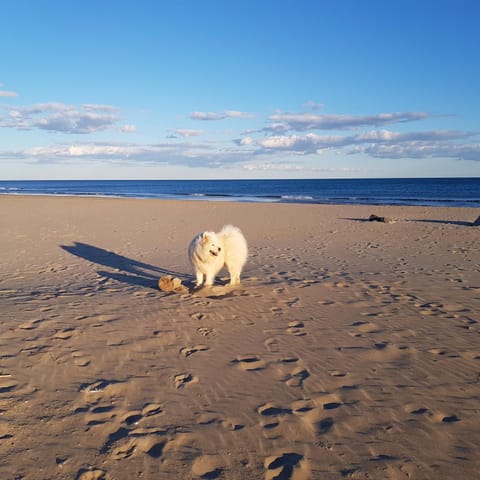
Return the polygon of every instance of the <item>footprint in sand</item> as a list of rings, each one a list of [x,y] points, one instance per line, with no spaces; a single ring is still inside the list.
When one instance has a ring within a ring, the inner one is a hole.
[[[294,387],[303,387],[303,381],[308,378],[310,374],[309,370],[305,367],[303,361],[295,356],[286,356],[279,361],[275,365],[278,377],[280,380],[285,382],[287,386]]]
[[[288,306],[291,307],[298,307],[299,305],[300,300],[297,296],[296,298],[288,299],[290,300],[285,300],[283,303]]]
[[[413,409],[410,413],[414,415],[419,415],[428,414],[429,412],[430,411],[426,408],[424,407],[421,407]]]
[[[300,321],[290,321],[288,324],[287,333],[292,335],[299,336],[303,336],[307,334],[303,331],[304,323]]]
[[[432,418],[432,420],[439,423],[450,424],[458,422],[461,420],[457,415],[453,414],[449,414],[438,412],[440,413],[433,414],[431,418]]]
[[[214,334],[215,330],[212,328],[204,327],[201,327],[197,328],[197,330],[201,335],[206,337],[207,336]]]
[[[71,353],[74,360],[74,364],[79,367],[85,367],[89,365],[90,364],[90,360],[84,352],[79,351],[75,351]]]
[[[74,414],[83,414],[85,422],[88,428],[106,424],[111,425],[112,420],[119,421],[127,426],[134,424],[140,420],[143,416],[147,416],[148,410],[137,411],[123,412],[117,408],[116,401],[119,397],[124,396],[125,390],[125,382],[105,380],[99,380],[90,384],[83,384],[78,391],[82,394],[82,398],[74,410]],[[155,406],[152,410],[159,407]]]
[[[122,418],[121,421],[128,426],[133,425],[137,425],[139,422],[143,417],[142,412],[137,410],[133,410],[125,413]]]
[[[304,470],[302,463],[304,456],[297,453],[290,452],[284,453],[278,456],[272,456],[267,458],[264,463],[266,471],[265,476],[265,480],[283,479],[286,480],[294,478],[303,479],[308,478],[308,472],[305,471],[298,474],[295,472]]]
[[[361,337],[365,334],[371,334],[380,333],[384,331],[374,323],[366,321],[355,321],[351,326],[357,327],[357,331],[356,332],[352,332],[349,334],[355,337]]]
[[[84,468],[80,469],[77,473],[75,480],[106,480],[106,472],[103,470],[91,467],[86,469]]]
[[[181,373],[183,374],[179,374],[175,375],[173,380],[174,382],[175,388],[179,389],[184,387],[185,385],[198,382],[198,378],[188,373]]]
[[[305,279],[301,281],[297,288],[305,288],[315,284],[319,284],[320,282],[319,280],[315,279]]]
[[[255,355],[240,355],[230,363],[237,364],[242,370],[249,371],[256,371],[264,369],[267,365],[266,362]]]
[[[82,384],[80,387],[80,391],[86,393],[97,393],[106,391],[109,387],[122,383],[115,380],[106,380],[102,379],[94,382],[90,384]]]
[[[87,426],[93,426],[107,423],[116,416],[116,410],[114,406],[110,405],[99,405],[94,408],[86,415],[85,420]]]
[[[261,425],[265,430],[272,430],[279,426],[280,424],[280,422],[275,418],[268,418],[264,420],[262,420]]]
[[[132,439],[114,448],[111,453],[111,457],[116,460],[126,459],[132,456],[136,449],[136,443],[134,439]]]
[[[444,356],[447,354],[447,350],[446,349],[438,348],[434,348],[427,351],[435,355]]]
[[[332,300],[322,300],[317,302],[319,305],[323,305],[327,306],[334,305],[336,302]]]
[[[73,336],[74,332],[75,329],[73,327],[69,327],[58,332],[53,336],[54,339],[58,339],[65,340],[70,338]]]
[[[410,360],[415,352],[415,350],[407,345],[397,345],[387,341],[381,341],[383,342],[378,342],[373,345],[373,349],[367,353],[368,358],[374,361],[398,361],[402,360],[405,361]]]
[[[294,387],[302,387],[304,380],[308,378],[310,374],[307,368],[305,368],[299,365],[291,371],[288,375],[288,377],[285,382],[287,386]]]
[[[221,456],[217,455],[203,455],[196,458],[192,465],[192,473],[193,477],[198,477],[204,479],[214,479],[218,478],[221,474],[224,468],[224,463]]]
[[[154,458],[158,458],[162,455],[163,449],[167,442],[166,437],[160,438],[167,431],[156,427],[138,427],[143,418],[152,416],[163,412],[161,404],[151,403],[144,406],[142,410],[133,410],[125,412],[119,417],[117,407],[109,404],[97,405],[89,411],[89,407],[85,408],[88,412],[87,419],[87,425],[91,426],[112,421],[113,417],[118,417],[121,425],[117,430],[110,433],[100,452],[104,454],[108,452],[110,457],[116,460],[126,459],[132,456],[136,456],[144,454]]]
[[[298,415],[302,415],[316,408],[316,404],[311,400],[309,399],[305,399],[307,400],[299,400],[292,402],[291,406],[292,412],[293,414]]]
[[[275,404],[271,402],[267,402],[267,403],[262,405],[257,408],[257,413],[262,416],[265,417],[278,416],[282,415],[291,414],[292,410],[290,408],[286,408],[280,407]]]
[[[222,426],[222,427],[229,431],[236,431],[240,430],[244,428],[244,424],[238,419],[234,418],[228,418],[220,422]]]
[[[3,374],[5,375],[0,375],[0,393],[5,393],[9,392],[18,386],[18,382],[17,382],[8,374]]]
[[[190,347],[185,347],[181,348],[180,353],[182,355],[187,358],[197,352],[210,350],[208,349],[210,348],[206,345],[198,345]]]
[[[98,404],[103,401],[104,403],[113,402],[117,399],[124,396],[127,387],[126,383],[121,381],[100,379],[90,384],[82,384],[79,390],[83,395],[84,400],[89,404]]]
[[[40,323],[44,320],[42,319],[34,319],[23,323],[18,326],[19,329],[26,330],[31,330],[37,328],[39,324]]]
[[[154,403],[150,403],[152,404],[146,404],[143,408],[141,412],[142,417],[147,417],[159,414],[163,412],[163,406],[160,404]]]
[[[264,343],[265,346],[270,352],[275,353],[279,351],[280,347],[278,339],[274,337],[273,337],[266,339]]]
[[[153,458],[159,458],[162,456],[164,448],[167,443],[167,439],[161,439],[156,435],[151,435],[147,434],[145,435],[135,436],[134,438],[130,439],[113,449],[111,454],[114,459],[126,459],[133,455],[145,454]]]
[[[9,423],[11,422],[4,421],[0,421],[0,440],[4,440],[14,438],[15,434],[14,426]]]

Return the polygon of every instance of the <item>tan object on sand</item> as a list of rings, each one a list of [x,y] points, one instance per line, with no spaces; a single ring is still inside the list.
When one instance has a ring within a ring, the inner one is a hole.
[[[160,278],[158,284],[160,290],[167,292],[188,293],[188,288],[184,285],[182,285],[181,279],[168,275]]]
[[[472,226],[480,226],[480,215],[472,224]]]

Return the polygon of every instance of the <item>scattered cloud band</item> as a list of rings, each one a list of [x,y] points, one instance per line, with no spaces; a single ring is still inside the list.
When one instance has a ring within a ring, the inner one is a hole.
[[[425,119],[430,116],[424,112],[396,112],[394,113],[382,113],[375,115],[356,116],[348,115],[304,113],[297,114],[287,113],[277,113],[269,117],[270,124],[260,131],[270,132],[279,134],[291,131],[295,131],[299,132],[311,130],[347,130],[356,128],[369,126],[380,127],[389,124],[410,122]]]

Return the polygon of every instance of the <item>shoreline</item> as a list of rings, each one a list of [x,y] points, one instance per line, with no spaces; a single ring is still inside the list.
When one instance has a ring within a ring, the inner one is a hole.
[[[22,193],[4,193],[0,192],[0,197],[26,197],[65,198],[102,199],[125,200],[147,200],[189,202],[235,203],[242,204],[260,204],[305,205],[359,207],[369,207],[374,208],[379,207],[406,208],[410,207],[417,208],[445,208],[476,209],[480,211],[480,204],[475,206],[454,204],[450,205],[444,203],[436,205],[429,204],[393,203],[366,203],[326,202],[302,200],[292,200],[280,197],[275,199],[267,200],[271,197],[258,197],[258,199],[235,199],[236,197],[232,195],[216,195],[204,194],[185,196],[181,194],[162,197],[151,197],[120,195],[82,194],[58,194],[32,193],[28,194]]]
[[[480,442],[479,385],[480,279],[478,228],[467,225],[476,218],[470,207],[438,207],[219,202],[121,198],[0,195],[0,247],[3,259],[0,268],[0,449],[2,478],[104,478],[110,480],[128,478],[250,478],[335,479],[349,475],[353,478],[473,478],[480,469],[477,447]],[[202,229],[219,230],[225,222],[239,226],[248,240],[250,255],[239,288],[226,288],[227,275],[221,274],[214,288],[180,294],[160,292],[158,278],[171,273],[189,285],[194,275],[185,253],[190,239]],[[368,222],[371,213],[399,219],[396,223]]]

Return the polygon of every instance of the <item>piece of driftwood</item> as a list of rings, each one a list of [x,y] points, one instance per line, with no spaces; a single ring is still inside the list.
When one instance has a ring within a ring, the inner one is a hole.
[[[394,223],[396,220],[392,218],[379,216],[372,214],[369,217],[368,221],[375,221],[385,223]]]
[[[478,216],[476,220],[473,223],[472,221],[472,226],[480,226],[480,216]]]
[[[162,276],[159,280],[158,285],[160,290],[167,292],[188,293],[188,288],[184,285],[182,285],[181,279],[168,275],[166,276]]]

